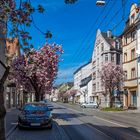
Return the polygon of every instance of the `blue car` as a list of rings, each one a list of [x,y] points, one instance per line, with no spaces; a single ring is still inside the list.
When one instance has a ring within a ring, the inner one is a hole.
[[[52,127],[52,115],[51,113],[52,109],[49,109],[47,105],[44,103],[36,102],[32,102],[34,103],[28,103],[22,108],[20,113],[18,117],[18,125],[19,129],[24,128],[47,128],[51,129]]]

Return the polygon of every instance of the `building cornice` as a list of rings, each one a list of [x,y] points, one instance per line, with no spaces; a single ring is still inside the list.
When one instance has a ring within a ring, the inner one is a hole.
[[[123,64],[126,64],[134,61],[137,60],[137,56],[135,59],[130,60],[126,62],[121,63]]]

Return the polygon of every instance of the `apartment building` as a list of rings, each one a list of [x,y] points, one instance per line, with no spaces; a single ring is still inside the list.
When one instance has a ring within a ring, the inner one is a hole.
[[[100,102],[101,106],[104,107],[109,106],[109,98],[108,96],[104,96],[105,89],[104,88],[102,85],[101,79],[100,76],[100,71],[102,70],[103,64],[110,62],[111,62],[117,65],[121,65],[122,50],[121,49],[121,40],[119,38],[112,35],[111,31],[108,30],[105,34],[105,32],[101,32],[98,28],[97,32],[94,47],[92,58],[92,87],[93,91],[92,92],[93,96],[93,100],[96,102]]]
[[[77,90],[77,94],[75,96],[75,100],[78,104],[79,103],[85,102],[85,94],[86,94],[87,98],[91,98],[88,96],[87,95],[91,95],[87,93],[91,91],[90,90],[92,88],[93,87],[89,85],[88,87],[87,84],[91,81],[86,80],[90,78],[87,77],[90,77],[91,73],[91,67],[92,69],[91,61],[87,63],[78,68],[74,73],[74,90]],[[89,99],[86,99],[88,101]],[[86,85],[85,83],[86,81]],[[90,88],[89,90],[88,88],[89,88]]]
[[[137,58],[138,56],[136,53],[137,50],[140,50],[140,12],[136,4],[132,4],[130,11],[129,17],[126,23],[125,28],[121,36],[122,40],[123,56],[123,69],[125,74],[124,85],[124,106],[129,107],[140,107],[140,69],[139,62]]]

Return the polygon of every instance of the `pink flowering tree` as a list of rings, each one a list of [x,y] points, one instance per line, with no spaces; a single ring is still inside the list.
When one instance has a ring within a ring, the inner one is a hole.
[[[41,100],[42,96],[43,95],[47,93],[51,92],[53,83],[57,75],[59,58],[63,52],[61,46],[55,44],[49,45],[51,44],[45,44],[43,47],[38,50],[32,49],[28,52],[21,56],[14,59],[13,64],[13,68],[16,80],[17,80],[17,83],[19,83],[24,86],[27,90],[31,88],[33,88],[35,92],[35,97],[36,101],[37,101]]]
[[[102,84],[103,85],[105,89],[105,93],[104,94],[105,96],[109,94],[110,103],[110,107],[114,106],[113,105],[113,96],[114,98],[113,91],[116,89],[120,90],[119,89],[121,88],[121,84],[123,80],[123,71],[121,66],[120,65],[116,65],[112,63],[106,63],[102,68],[101,73],[100,71]]]
[[[45,9],[39,3],[38,5],[34,7],[33,5],[33,1],[29,0],[0,0],[0,30],[1,44],[3,44],[4,49],[5,49],[7,38],[11,38],[13,39],[9,41],[12,42],[14,42],[14,38],[18,38],[19,42],[19,46],[24,49],[27,48],[33,47],[33,45],[29,43],[32,38],[32,37],[28,31],[29,27],[32,26],[33,26],[44,35],[45,38],[47,39],[52,37],[52,35],[50,31],[45,32],[41,31],[39,27],[36,25],[34,20],[33,13],[36,12],[43,13]],[[5,140],[5,135],[4,120],[6,112],[6,110],[4,104],[4,84],[9,74],[10,66],[5,65],[5,63],[1,60],[0,59],[0,64],[4,69],[4,73],[0,79],[0,140]],[[65,2],[66,4],[70,4],[75,3],[73,2],[77,0],[66,0]]]
[[[72,97],[72,101],[74,104],[75,100],[75,96],[78,91],[73,89],[71,89],[67,91],[63,94],[63,98],[67,100],[69,100],[67,99]]]

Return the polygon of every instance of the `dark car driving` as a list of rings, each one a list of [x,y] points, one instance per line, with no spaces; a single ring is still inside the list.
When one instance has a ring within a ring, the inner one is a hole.
[[[18,127],[21,128],[47,128],[51,129],[52,127],[52,117],[51,110],[53,109],[48,108],[48,106],[44,103],[36,102],[32,102],[34,103],[28,103],[22,108],[20,113],[18,117]]]

